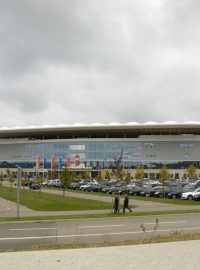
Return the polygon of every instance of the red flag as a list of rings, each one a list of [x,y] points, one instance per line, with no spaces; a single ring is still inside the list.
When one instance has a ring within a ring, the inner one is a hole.
[[[51,157],[51,168],[55,168],[56,158],[55,154],[54,156],[53,154]]]
[[[36,154],[35,159],[36,168],[39,168],[40,166],[40,157],[41,156],[37,155]]]
[[[71,161],[70,156],[69,154],[66,158],[66,165],[69,169]]]
[[[75,158],[75,166],[78,167],[80,163],[79,156],[80,155],[76,155]]]

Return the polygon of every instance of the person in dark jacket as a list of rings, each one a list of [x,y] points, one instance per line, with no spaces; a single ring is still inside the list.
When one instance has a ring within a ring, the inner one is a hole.
[[[131,213],[132,211],[129,207],[129,199],[127,193],[124,198],[124,204],[123,209],[123,213],[125,213],[125,209],[128,209]]]
[[[113,209],[114,207],[114,213],[119,213],[120,212],[119,207],[119,196],[118,198],[117,193],[114,198]]]

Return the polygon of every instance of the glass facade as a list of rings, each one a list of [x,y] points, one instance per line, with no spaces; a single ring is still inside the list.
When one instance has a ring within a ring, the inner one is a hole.
[[[70,166],[73,168],[78,157],[79,161],[80,167],[90,167],[94,169],[109,168],[114,168],[118,162],[124,168],[134,168],[138,165],[142,164],[148,168],[159,168],[162,164],[166,164],[172,168],[181,168],[190,162],[195,163],[198,168],[199,166],[200,154],[200,136],[196,137],[195,140],[190,139],[184,140],[181,136],[174,138],[171,136],[157,136],[155,139],[154,136],[142,136],[141,138],[129,139],[65,139],[43,140],[14,139],[0,140],[0,161],[1,167],[13,167],[20,165],[21,167],[34,168],[35,164],[35,157],[40,156],[40,166],[47,168],[51,168],[51,158],[54,154],[56,161],[56,166],[66,166],[67,157],[70,157]]]

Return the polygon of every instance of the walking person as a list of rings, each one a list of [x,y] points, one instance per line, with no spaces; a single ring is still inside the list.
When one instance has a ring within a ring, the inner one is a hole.
[[[115,194],[113,206],[114,210],[114,213],[119,213],[120,212],[119,207],[119,198],[117,194]]]
[[[132,211],[129,207],[129,199],[127,193],[124,198],[124,204],[123,209],[123,213],[125,213],[125,209],[128,209],[131,213]]]

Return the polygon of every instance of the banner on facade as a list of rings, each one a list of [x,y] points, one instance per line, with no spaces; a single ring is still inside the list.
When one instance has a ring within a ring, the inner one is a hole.
[[[77,168],[80,164],[80,160],[79,155],[76,155],[75,158],[75,165]]]
[[[51,155],[51,168],[55,168],[56,164],[56,156],[55,155]]]
[[[47,166],[47,157],[48,156],[44,155],[43,164],[44,168],[48,167]]]
[[[40,168],[40,157],[41,156],[37,155],[36,154],[35,159],[36,168]]]
[[[62,166],[63,160],[62,162],[63,158],[60,154],[59,159],[59,167],[62,168]]]
[[[68,154],[66,158],[66,165],[69,169],[70,168],[71,158],[70,160],[70,155]]]

